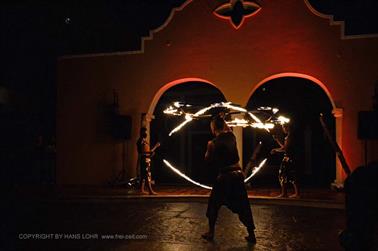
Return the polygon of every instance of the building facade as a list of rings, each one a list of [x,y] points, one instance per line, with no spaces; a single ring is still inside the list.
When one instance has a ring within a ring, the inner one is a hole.
[[[378,35],[345,36],[343,22],[334,22],[332,17],[318,12],[305,0],[265,1],[259,6],[250,6],[242,1],[234,1],[223,7],[232,9],[236,2],[245,10],[230,17],[214,12],[221,5],[215,1],[190,0],[174,10],[162,26],[150,32],[150,36],[143,39],[141,50],[106,54],[67,56],[60,58],[58,66],[57,111],[57,184],[104,184],[125,167],[128,178],[135,175],[137,156],[135,144],[142,124],[148,127],[154,116],[154,109],[160,98],[170,87],[191,81],[197,81],[214,86],[221,91],[227,100],[245,106],[257,88],[270,80],[285,77],[292,77],[308,79],[323,89],[332,104],[336,123],[336,138],[352,170],[364,162],[364,144],[358,137],[358,112],[371,109],[374,87],[378,77]],[[118,91],[120,113],[130,115],[132,119],[131,138],[125,142],[116,141],[109,133],[105,107],[113,102],[113,89]],[[378,145],[376,141],[368,141],[368,159],[373,160],[378,154]],[[341,183],[345,177],[339,163],[335,163],[336,182]],[[237,130],[238,145],[242,146],[242,130]]]

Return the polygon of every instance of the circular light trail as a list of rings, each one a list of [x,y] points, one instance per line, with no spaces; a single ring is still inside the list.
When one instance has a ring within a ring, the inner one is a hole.
[[[201,109],[194,113],[185,112],[184,108],[192,107],[194,106],[186,104],[179,102],[175,102],[162,112],[168,115],[181,116],[186,119],[173,129],[169,134],[169,137],[176,133],[180,131],[182,128],[195,119],[206,118],[210,116],[204,114],[215,108],[224,108],[228,109],[237,113],[243,113],[249,116],[250,120],[245,119],[235,118],[229,121],[226,120],[226,124],[230,127],[250,127],[254,128],[263,129],[268,132],[274,128],[275,124],[281,124],[289,123],[290,119],[277,115],[279,110],[277,108],[265,107],[261,107],[256,110],[261,111],[270,111],[272,114],[267,120],[263,121],[252,112],[242,107],[234,105],[230,102],[225,102],[215,103]],[[203,188],[211,190],[212,187],[202,184],[192,179],[173,166],[169,161],[163,159],[164,164],[168,167],[174,172],[181,177],[195,185],[199,186]],[[253,168],[251,174],[243,181],[246,183],[266,164],[267,158],[266,158],[260,162],[259,165]]]

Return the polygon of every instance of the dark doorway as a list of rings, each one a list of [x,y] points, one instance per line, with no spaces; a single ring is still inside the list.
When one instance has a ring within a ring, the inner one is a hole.
[[[150,128],[151,132],[151,146],[159,141],[162,145],[157,151],[152,172],[154,179],[161,184],[187,184],[185,180],[174,173],[163,163],[163,159],[167,160],[181,171],[195,180],[205,184],[210,182],[210,176],[204,162],[204,155],[206,151],[207,141],[212,138],[209,127],[210,120],[206,119],[197,120],[190,123],[177,133],[169,137],[169,132],[183,121],[184,117],[168,116],[162,112],[174,102],[177,101],[193,105],[194,110],[196,106],[204,107],[214,103],[226,101],[224,96],[218,89],[211,85],[203,82],[186,82],[170,88],[162,95],[154,111],[155,119],[152,120]]]
[[[315,83],[306,79],[294,77],[283,77],[268,81],[259,87],[250,98],[247,105],[247,110],[253,110],[263,106],[278,107],[281,114],[291,119],[296,137],[296,150],[299,156],[298,165],[298,174],[300,185],[306,187],[328,187],[335,180],[335,154],[332,149],[325,136],[319,120],[320,113],[324,114],[325,122],[334,136],[335,130],[335,122],[332,113],[333,106],[324,90]],[[243,130],[243,162],[246,163],[259,142],[263,142],[260,154],[261,158],[268,158],[267,165],[257,174],[252,182],[252,185],[261,186],[279,186],[277,176],[279,167],[283,154],[270,155],[270,149],[279,147],[271,135],[265,131],[259,130],[253,130],[248,128]],[[283,141],[284,136],[280,127],[276,127],[275,132]]]

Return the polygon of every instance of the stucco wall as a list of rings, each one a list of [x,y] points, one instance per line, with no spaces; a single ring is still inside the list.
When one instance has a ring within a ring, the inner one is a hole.
[[[352,168],[363,163],[363,146],[357,138],[357,111],[370,109],[374,86],[378,78],[378,38],[340,39],[340,26],[331,26],[329,20],[318,16],[311,12],[303,0],[264,1],[260,12],[246,20],[241,28],[236,30],[225,20],[216,17],[211,13],[218,3],[209,0],[207,5],[202,1],[187,1],[185,8],[174,13],[173,17],[157,32],[153,34],[153,39],[144,41],[144,52],[76,57],[64,57],[59,60],[57,118],[57,178],[59,184],[99,184],[107,181],[122,165],[122,145],[114,141],[105,129],[103,106],[112,102],[112,89],[119,91],[121,112],[133,116],[132,137],[128,143],[126,161],[129,176],[135,175],[136,157],[135,144],[139,130],[141,113],[149,111],[151,103],[159,89],[176,80],[193,77],[203,79],[212,83],[220,89],[228,100],[245,106],[256,85],[264,79],[277,73],[298,73],[307,75],[317,79],[326,86],[336,106],[344,109],[343,138],[343,148],[345,156]],[[377,145],[370,147],[371,158],[377,155]]]

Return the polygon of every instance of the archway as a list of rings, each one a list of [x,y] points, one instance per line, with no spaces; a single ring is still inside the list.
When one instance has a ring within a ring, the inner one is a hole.
[[[251,95],[247,105],[248,110],[253,110],[259,107],[264,106],[278,107],[282,113],[291,118],[294,125],[296,137],[296,148],[300,158],[298,162],[299,170],[298,174],[301,180],[302,186],[321,187],[328,187],[335,179],[335,154],[326,139],[319,121],[319,114],[323,113],[327,124],[332,133],[335,134],[335,120],[333,116],[334,108],[334,104],[329,92],[323,84],[319,81],[306,75],[296,74],[281,74],[269,78],[258,84]],[[278,185],[277,178],[277,173],[282,156],[276,155],[270,155],[270,149],[279,147],[270,135],[260,131],[252,131],[244,128],[243,133],[243,157],[246,162],[259,142],[263,142],[261,154],[270,156],[267,168],[261,171],[254,181],[256,185]],[[282,141],[283,137],[282,131],[278,130],[275,132]]]
[[[204,154],[206,150],[207,141],[212,138],[209,128],[209,121],[205,119],[199,120],[189,124],[187,127],[183,128],[180,132],[169,137],[168,133],[184,119],[181,117],[166,116],[162,111],[169,105],[176,101],[178,101],[193,105],[206,106],[216,102],[221,102],[226,100],[222,92],[209,82],[196,79],[185,79],[168,84],[159,91],[159,97],[155,101],[155,106],[153,112],[153,118],[150,123],[150,135],[151,145],[159,141],[162,145],[157,151],[153,169],[153,177],[158,183],[169,184],[176,184],[186,182],[174,174],[164,165],[162,160],[166,159],[182,169],[180,170],[201,183],[208,183],[210,180],[209,172],[204,163]]]

